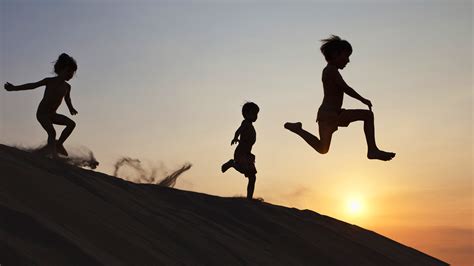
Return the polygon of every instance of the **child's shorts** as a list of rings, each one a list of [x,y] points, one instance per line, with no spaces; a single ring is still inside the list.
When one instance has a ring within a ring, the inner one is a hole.
[[[333,132],[337,131],[338,127],[346,127],[350,124],[346,122],[342,122],[340,119],[340,116],[345,110],[346,109],[332,110],[321,109],[321,107],[318,111],[317,118],[316,122],[319,124],[320,128],[325,128],[332,131]]]
[[[256,156],[251,153],[241,153],[238,152],[234,153],[234,168],[241,173],[248,177],[256,174],[257,172],[255,165],[255,157]]]

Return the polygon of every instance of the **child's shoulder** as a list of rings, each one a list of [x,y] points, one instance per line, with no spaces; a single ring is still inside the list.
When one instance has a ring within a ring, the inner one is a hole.
[[[47,86],[48,87],[51,83],[52,82],[55,80],[55,77],[45,77],[45,78],[38,82],[41,85]]]
[[[52,76],[54,77],[47,77],[43,79],[43,82],[47,83],[47,84],[52,82],[56,82],[60,79],[56,76]]]
[[[339,71],[337,67],[333,65],[329,64],[328,65],[327,64],[323,70],[323,73],[332,73],[336,72],[338,73]]]
[[[48,87],[66,87],[66,89],[71,89],[71,85],[67,82],[63,80],[62,81],[59,77],[55,76],[56,77],[47,77],[42,80],[42,83]]]
[[[253,125],[251,121],[244,119],[241,124],[241,127],[253,127]]]
[[[322,74],[323,78],[334,78],[332,77],[336,76],[340,75],[338,68],[336,66],[330,65],[329,64],[323,69]]]

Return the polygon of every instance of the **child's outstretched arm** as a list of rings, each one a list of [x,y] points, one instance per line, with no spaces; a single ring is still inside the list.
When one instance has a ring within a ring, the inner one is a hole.
[[[16,86],[9,83],[8,82],[4,84],[4,88],[8,91],[12,91],[31,90],[37,88],[41,86],[46,86],[49,79],[50,78],[46,78],[42,80],[37,82],[20,85]]]
[[[69,86],[66,93],[65,97],[65,101],[71,114],[72,115],[76,115],[78,113],[74,108],[71,101],[70,94],[71,87]]]
[[[367,99],[366,99],[359,94],[345,82],[339,72],[337,70],[333,72],[333,77],[335,81],[337,86],[342,87],[344,92],[348,95],[360,101],[365,104],[371,109],[372,105],[371,101]]]

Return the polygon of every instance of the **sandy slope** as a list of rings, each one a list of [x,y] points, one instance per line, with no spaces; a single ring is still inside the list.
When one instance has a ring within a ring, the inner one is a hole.
[[[300,210],[240,199],[224,198],[152,185],[138,185],[100,173],[82,169],[57,162],[5,146],[0,145],[0,264],[5,265],[31,264],[54,265],[93,265],[97,264],[122,265],[314,265],[448,265],[441,261],[372,232],[308,210]]]

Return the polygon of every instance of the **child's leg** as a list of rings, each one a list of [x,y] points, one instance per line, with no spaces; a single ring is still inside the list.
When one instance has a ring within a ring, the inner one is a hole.
[[[364,121],[364,131],[368,148],[369,151],[378,149],[376,145],[375,138],[374,119],[373,112],[369,110],[345,110],[340,114],[339,119],[340,123],[347,125],[350,123],[357,121]]]
[[[378,159],[386,161],[392,159],[395,155],[395,153],[387,152],[379,150],[376,144],[375,138],[374,117],[373,112],[369,110],[345,110],[339,115],[339,120],[340,124],[347,125],[352,122],[357,121],[364,121],[364,131],[368,148],[368,155],[367,155],[369,159]]]
[[[221,166],[221,169],[222,173],[226,172],[229,168],[234,167],[234,160],[232,159],[228,161]]]
[[[256,180],[256,176],[257,175],[253,174],[247,177],[249,181],[247,189],[247,199],[252,199],[253,197],[255,185]]]
[[[68,156],[68,154],[63,145],[63,144],[68,137],[69,137],[76,125],[74,121],[63,115],[57,114],[56,113],[53,117],[53,123],[56,124],[60,125],[64,125],[66,126],[64,130],[63,130],[59,139],[58,140],[57,144],[58,152],[66,156]]]
[[[289,130],[298,135],[302,138],[314,149],[318,152],[322,154],[326,154],[329,150],[330,145],[333,131],[322,129],[320,126],[320,134],[321,140],[307,131],[302,128],[302,124],[299,122],[295,123],[285,123],[284,127]]]
[[[53,122],[52,121],[48,115],[37,115],[37,119],[43,128],[44,128],[48,135],[47,146],[53,157],[57,157],[56,150],[56,132],[53,126]]]

